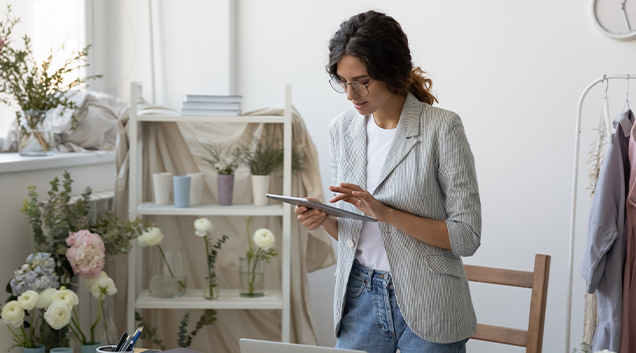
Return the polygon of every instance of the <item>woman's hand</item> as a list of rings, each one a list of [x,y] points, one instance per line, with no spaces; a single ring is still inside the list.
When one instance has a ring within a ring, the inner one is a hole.
[[[378,220],[383,220],[389,210],[389,208],[373,197],[373,195],[359,186],[351,183],[340,183],[340,186],[330,186],[329,188],[332,192],[341,193],[330,200],[331,203],[342,200],[353,205],[365,214],[373,217]]]
[[[307,228],[310,230],[314,230],[320,227],[327,218],[326,212],[320,210],[314,209],[309,209],[304,206],[299,206],[297,205],[294,209],[294,211],[297,215],[298,220]],[[305,198],[310,201],[321,203],[321,201],[315,198]]]

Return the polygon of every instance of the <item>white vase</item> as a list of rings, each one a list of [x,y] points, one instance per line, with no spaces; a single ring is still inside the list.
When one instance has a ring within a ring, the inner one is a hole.
[[[173,185],[172,174],[167,172],[163,173],[153,173],[153,184],[155,200],[155,204],[160,205],[167,205],[171,203],[170,195]]]
[[[190,194],[190,205],[199,205],[202,203],[202,199],[204,180],[204,174],[200,172],[195,173],[187,173],[191,177]]]
[[[268,200],[266,196],[269,190],[270,179],[270,175],[252,175],[252,185],[253,191],[254,205],[263,206],[268,204]]]

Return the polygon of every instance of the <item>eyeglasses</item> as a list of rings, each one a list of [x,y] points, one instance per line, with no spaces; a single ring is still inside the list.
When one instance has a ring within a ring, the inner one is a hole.
[[[367,84],[363,84],[359,82],[355,81],[349,83],[343,82],[336,76],[332,76],[329,82],[332,88],[337,92],[341,94],[346,94],[347,85],[351,86],[351,87],[359,96],[365,97],[369,95],[368,86],[374,82],[373,80]]]

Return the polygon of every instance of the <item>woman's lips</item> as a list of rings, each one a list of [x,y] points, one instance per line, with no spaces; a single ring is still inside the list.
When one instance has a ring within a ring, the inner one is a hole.
[[[368,102],[365,102],[360,104],[354,103],[353,102],[355,109],[359,109],[358,110],[365,106]]]

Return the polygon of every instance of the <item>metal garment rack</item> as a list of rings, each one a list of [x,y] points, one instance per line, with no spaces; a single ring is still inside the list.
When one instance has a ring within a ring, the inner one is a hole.
[[[580,137],[582,105],[589,91],[598,84],[611,79],[616,79],[627,80],[628,84],[627,89],[629,93],[629,80],[636,79],[636,74],[613,74],[611,75],[604,75],[590,83],[585,89],[581,95],[578,103],[575,136],[575,148],[572,195],[571,212],[570,234],[569,257],[569,280],[567,301],[566,314],[566,353],[570,353],[570,339],[571,317],[572,297],[573,275],[573,254],[574,250],[576,211],[577,196],[578,176],[579,163]]]

